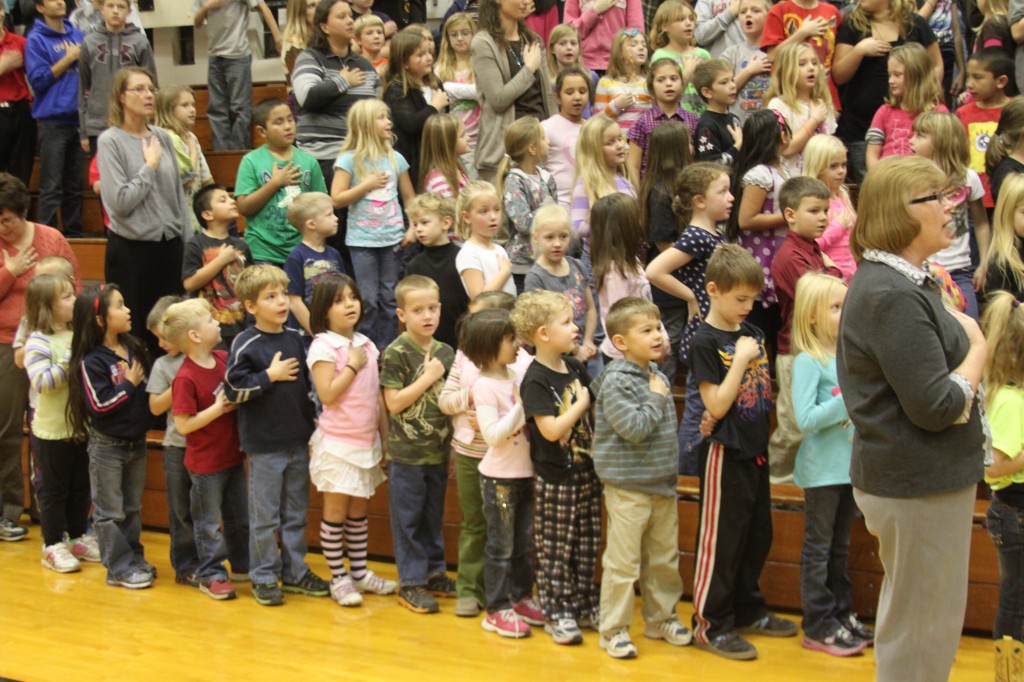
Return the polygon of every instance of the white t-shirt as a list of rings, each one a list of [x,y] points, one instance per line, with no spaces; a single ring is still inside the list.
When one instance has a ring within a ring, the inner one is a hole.
[[[799,111],[794,111],[780,97],[774,97],[767,103],[767,108],[777,111],[783,115],[790,127],[791,132],[795,135],[806,124],[810,117],[809,107],[805,106],[801,107]],[[788,173],[788,177],[795,177],[802,174],[802,151],[794,156],[782,158],[781,164]],[[837,128],[837,124],[834,112],[830,111],[825,121],[816,129],[815,133],[822,133],[833,134]]]
[[[969,215],[970,209],[969,202],[979,200],[984,196],[984,188],[977,172],[968,168],[965,178],[965,184],[954,193],[952,200],[955,205],[953,215],[956,226],[956,236],[951,245],[930,257],[929,261],[937,263],[949,272],[971,268],[969,237],[970,227]]]
[[[508,260],[508,256],[504,249],[497,245],[492,243],[489,249],[470,241],[465,241],[461,247],[456,259],[456,268],[460,275],[466,270],[477,270],[481,272],[485,283],[494,278],[498,273],[501,259]],[[510,273],[501,290],[515,296],[517,293],[515,284]]]

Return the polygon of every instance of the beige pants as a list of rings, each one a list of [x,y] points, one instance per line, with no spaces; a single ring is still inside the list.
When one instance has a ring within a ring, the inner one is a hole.
[[[775,407],[777,425],[770,438],[768,451],[771,482],[776,483],[787,483],[792,481],[796,457],[803,435],[796,424],[792,398],[792,388],[794,355],[789,354],[776,356],[775,368],[779,392]]]
[[[628,628],[632,620],[634,601],[633,583],[639,579],[642,599],[641,612],[646,623],[659,623],[676,616],[676,605],[682,594],[682,581],[678,571],[678,514],[675,496],[656,496],[622,489],[605,484],[604,495],[607,518],[607,542],[603,556],[600,604],[600,630],[603,635],[609,635],[622,628]]]
[[[865,518],[867,528],[879,541],[879,556],[885,572],[880,591],[875,632],[876,681],[881,682],[937,682],[948,679],[960,640],[966,608],[972,521],[976,487],[972,486],[950,492],[907,499],[878,497],[854,488],[854,497]]]

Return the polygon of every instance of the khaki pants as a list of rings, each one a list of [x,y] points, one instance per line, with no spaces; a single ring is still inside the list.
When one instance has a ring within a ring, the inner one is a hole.
[[[779,391],[775,407],[776,413],[777,425],[771,436],[768,449],[771,481],[775,483],[792,482],[795,460],[803,435],[796,424],[792,398],[792,388],[794,355],[789,354],[779,354],[776,358],[775,368]]]
[[[676,605],[682,593],[682,582],[678,570],[678,514],[675,496],[658,496],[622,489],[606,484],[604,494],[607,517],[607,542],[602,561],[600,612],[600,630],[603,635],[609,635],[622,628],[628,628],[632,620],[634,601],[633,584],[639,579],[642,599],[642,615],[646,623],[659,623],[676,616]]]

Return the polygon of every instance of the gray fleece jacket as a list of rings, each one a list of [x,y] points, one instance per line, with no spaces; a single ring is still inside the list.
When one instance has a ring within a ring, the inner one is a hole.
[[[104,25],[86,34],[82,43],[79,61],[79,119],[83,137],[97,136],[107,128],[109,101],[114,75],[120,68],[140,65],[156,75],[156,64],[151,46],[144,32],[129,23],[121,33],[111,33]]]

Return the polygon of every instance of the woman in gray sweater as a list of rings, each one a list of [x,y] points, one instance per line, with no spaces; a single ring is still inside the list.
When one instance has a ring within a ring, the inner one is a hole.
[[[105,280],[120,285],[126,305],[132,312],[132,335],[145,340],[151,353],[158,353],[158,342],[145,327],[146,316],[160,296],[183,293],[181,273],[184,240],[191,236],[191,207],[187,206],[178,171],[172,139],[167,132],[148,123],[153,114],[156,90],[150,73],[141,67],[128,67],[117,71],[112,84],[109,108],[111,126],[99,136],[97,151],[102,201],[110,222],[105,259]]]
[[[875,641],[878,681],[947,680],[958,646],[966,605],[971,528],[976,486],[982,477],[986,439],[980,386],[987,346],[976,321],[944,306],[937,283],[927,269],[926,259],[951,243],[953,206],[944,192],[948,180],[932,162],[918,157],[890,157],[873,166],[862,185],[856,224],[849,243],[859,265],[843,307],[838,354],[838,371],[842,393],[855,428],[851,474],[855,497],[869,530],[877,539],[885,575],[879,600]]]

